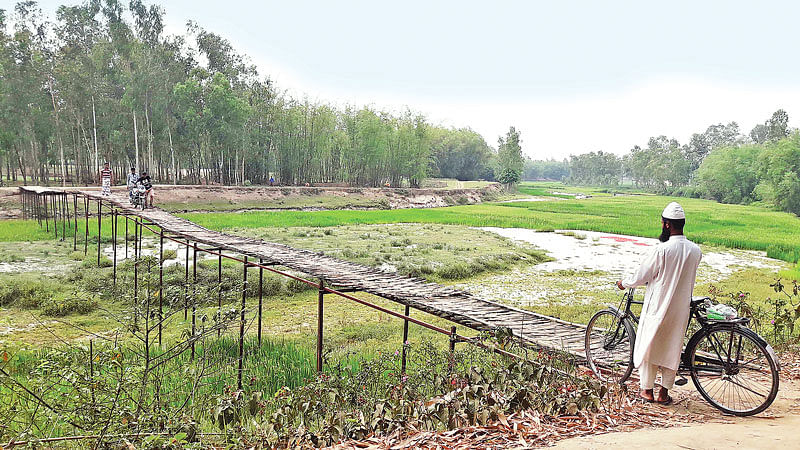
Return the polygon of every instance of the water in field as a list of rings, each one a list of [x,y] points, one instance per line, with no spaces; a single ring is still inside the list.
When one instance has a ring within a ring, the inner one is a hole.
[[[177,265],[184,265],[186,261],[186,246],[170,240],[165,240],[164,245],[164,250],[167,255],[164,261],[164,266]],[[141,257],[152,256],[158,257],[159,252],[159,243],[158,239],[142,239]],[[117,242],[117,258],[118,262],[125,259],[125,242]],[[209,259],[215,259],[218,257],[198,250],[198,261]],[[103,248],[103,254],[111,260],[113,258],[114,246],[107,246]],[[134,254],[133,249],[133,241],[128,242],[128,257],[133,258]],[[188,258],[191,263],[193,255],[193,251],[190,246]],[[175,252],[174,257],[170,257],[170,252]]]
[[[536,270],[545,271],[569,270],[586,271],[602,271],[620,275],[628,273],[636,269],[644,256],[658,243],[657,239],[588,231],[574,231],[540,232],[528,229],[483,227],[482,230],[489,231],[513,240],[527,242],[544,250],[556,261],[536,265]],[[728,275],[742,268],[763,268],[779,270],[785,266],[781,261],[767,258],[765,252],[738,250],[705,249],[700,270],[710,270],[723,275]]]
[[[658,243],[657,239],[588,231],[564,230],[553,232],[540,232],[528,229],[483,227],[482,230],[500,235],[514,241],[531,244],[544,250],[554,261],[531,266],[520,266],[502,274],[494,274],[460,283],[459,287],[464,288],[486,299],[523,305],[538,305],[555,302],[560,303],[591,302],[603,297],[613,298],[616,293],[612,285],[615,281],[636,270],[644,256]],[[765,252],[737,250],[703,246],[704,255],[698,273],[698,283],[725,279],[736,271],[751,268],[773,270],[777,271],[788,267],[783,261],[767,258]]]

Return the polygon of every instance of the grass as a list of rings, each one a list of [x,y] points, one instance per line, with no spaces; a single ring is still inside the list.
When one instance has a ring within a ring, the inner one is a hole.
[[[780,276],[787,279],[800,280],[800,264],[799,264],[792,270],[788,270],[782,271],[778,274]]]
[[[595,196],[612,196],[619,194],[653,195],[639,190],[632,185],[625,185],[613,187],[603,187],[577,186],[569,185],[559,182],[522,182],[517,187],[520,192],[531,195],[546,196],[550,196],[562,198],[573,198],[573,195],[566,195],[566,193],[575,194],[581,194]]]
[[[664,205],[677,199],[688,213],[686,235],[695,242],[731,248],[766,251],[768,256],[796,263],[800,258],[800,218],[791,214],[769,210],[763,207],[721,204],[707,200],[638,195],[634,196],[599,196],[581,200],[563,200],[551,202],[523,202],[458,206],[430,209],[416,209],[381,211],[252,212],[237,214],[185,214],[181,216],[207,227],[219,230],[280,227],[330,227],[344,225],[404,223],[428,223],[476,226],[515,227],[542,230],[564,229],[569,230],[586,230],[649,237],[657,236],[660,231],[660,215]]]
[[[237,371],[238,340],[229,336],[204,340],[197,345],[196,360],[191,360],[190,352],[185,352],[156,369],[150,376],[144,404],[153,402],[156,386],[160,393],[158,397],[159,408],[177,409],[189,399],[193,400],[183,414],[190,414],[205,431],[215,431],[214,409],[231,385],[236,387]],[[80,411],[71,416],[88,420],[86,412],[92,410],[95,397],[89,398],[86,380],[89,356],[84,345],[77,345],[67,348],[41,348],[4,352],[0,364],[10,375],[11,379],[40,393],[48,403],[63,411],[79,407]],[[247,393],[260,392],[267,400],[284,387],[297,388],[316,378],[313,349],[279,338],[265,338],[260,345],[254,336],[249,336],[244,343],[245,354],[243,371]],[[118,367],[125,367],[126,381],[129,390],[137,376],[141,376],[141,355],[127,347],[123,348],[96,340],[94,347],[93,388],[99,391],[97,398],[102,405],[118,383]],[[21,405],[32,405],[9,383],[1,383],[0,396],[8,401],[0,404],[0,416],[17,419],[0,428],[0,442],[5,442],[25,428],[25,420],[20,420],[26,412]],[[69,435],[75,430],[61,420],[53,420],[46,414],[38,414],[32,428],[39,430],[46,429],[49,435]],[[128,418],[137,406],[130,393],[138,398],[138,392],[132,389],[114,403],[122,410],[119,416]],[[81,377],[71,382],[59,383],[58,376]],[[156,359],[164,349],[152,348],[151,356]],[[198,374],[202,374],[202,382],[195,384]],[[86,397],[75,395],[87,392]]]
[[[405,275],[421,277],[434,281],[463,279],[485,272],[496,272],[506,270],[516,264],[534,264],[550,259],[532,246],[512,242],[494,234],[461,226],[430,224],[396,224],[392,226],[372,225],[352,225],[333,228],[297,227],[287,228],[239,228],[230,230],[233,234],[249,236],[324,253],[330,256],[382,268]]]
[[[49,232],[43,223],[40,227],[36,220],[9,219],[0,221],[0,242],[41,241],[53,241],[55,237],[52,218],[49,223]],[[69,222],[65,228],[59,220],[57,231],[60,240],[64,231],[64,236],[71,246],[74,234],[73,227],[75,223]],[[103,242],[110,243],[112,236],[110,218],[104,217],[101,224],[101,234]],[[96,218],[89,218],[89,243],[97,243],[97,223]],[[78,245],[82,246],[86,228],[86,223],[82,218],[77,221],[78,237]],[[119,230],[117,238],[119,242],[124,242],[125,218],[119,216],[118,221]],[[134,223],[130,220],[129,225],[130,240],[133,239]],[[154,235],[146,228],[142,234],[146,237]]]
[[[0,331],[0,348],[18,347],[27,348],[58,345],[61,338],[71,341],[93,333],[111,333],[121,328],[117,318],[130,316],[129,298],[133,290],[132,267],[128,261],[118,264],[118,289],[114,290],[109,267],[96,268],[96,256],[91,250],[85,259],[82,251],[73,252],[71,242],[43,241],[30,243],[0,242],[0,250],[29,245],[31,259],[45,259],[49,264],[29,264],[22,273],[14,272],[0,273]],[[394,350],[402,340],[402,322],[385,314],[347,300],[331,297],[325,304],[326,348],[333,351],[333,356],[351,353],[370,355],[379,350]],[[279,336],[299,345],[313,347],[317,293],[288,282],[283,278],[265,273],[263,330],[266,335]],[[476,248],[489,253],[496,252],[508,259],[508,264],[523,261],[529,254],[490,234],[472,230],[473,236],[464,239],[464,230],[452,228],[449,232],[451,242],[461,241],[461,248],[443,246],[440,250],[433,249],[437,230],[417,226],[423,245],[410,249],[403,246],[391,246],[392,242],[403,244],[408,237],[395,235],[382,250],[387,257],[402,259],[402,255],[410,255],[408,263],[433,264],[448,267],[450,261],[464,260]],[[241,265],[226,260],[223,266],[223,308],[228,309],[237,305],[241,298]],[[286,239],[320,243],[333,249],[336,241],[347,237],[347,232],[325,234],[323,230],[308,228],[309,236],[301,237],[297,229],[285,233]],[[164,277],[166,295],[181,297],[184,266],[180,264],[166,267]],[[216,286],[217,269],[215,260],[201,260],[197,267],[200,286]],[[248,287],[249,323],[256,317],[257,293],[257,271],[251,271],[251,282]],[[175,338],[189,327],[181,312],[172,325],[165,329],[165,339]],[[210,293],[197,314],[213,317],[216,312],[217,293]],[[367,294],[357,293],[359,297],[399,312],[403,306]],[[423,329],[412,330],[412,340],[425,336],[435,339],[440,336]],[[443,327],[449,326],[447,321],[419,312],[419,317]],[[156,290],[158,271],[154,257],[151,275],[151,292]],[[145,268],[140,265],[140,296],[146,295]],[[378,231],[372,230],[373,237],[399,233],[386,227]],[[349,234],[358,235],[371,231],[353,228]],[[91,306],[95,299],[98,308],[90,311],[83,307]],[[359,246],[372,241],[358,238]],[[353,256],[358,250],[357,246],[350,246]],[[449,255],[449,248],[456,249],[456,255]],[[254,334],[256,330],[252,325],[247,334]],[[57,317],[68,313],[67,321]],[[75,303],[75,298],[87,301]]]

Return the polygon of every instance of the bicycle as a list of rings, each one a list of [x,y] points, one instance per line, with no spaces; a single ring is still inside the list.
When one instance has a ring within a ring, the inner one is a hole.
[[[700,327],[689,338],[681,354],[677,385],[687,384],[686,373],[691,376],[694,386],[706,401],[724,413],[739,416],[747,416],[757,414],[769,407],[777,395],[779,384],[779,364],[773,349],[765,340],[748,327],[750,318],[738,318],[727,320],[708,319],[703,312],[711,300],[707,297],[692,297],[690,304],[690,324],[693,318]],[[629,289],[624,293],[619,307],[610,306],[596,313],[588,323],[585,336],[585,352],[589,367],[596,376],[603,381],[623,384],[632,375],[634,346],[639,318],[630,307],[644,302],[634,300],[634,289]]]

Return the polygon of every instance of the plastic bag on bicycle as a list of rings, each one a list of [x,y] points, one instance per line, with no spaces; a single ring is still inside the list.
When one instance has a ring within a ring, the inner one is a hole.
[[[713,320],[732,320],[737,318],[738,314],[734,307],[720,303],[710,306],[706,307],[706,318]]]

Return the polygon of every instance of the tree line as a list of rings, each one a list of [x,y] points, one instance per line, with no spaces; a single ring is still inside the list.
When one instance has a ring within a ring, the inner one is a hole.
[[[757,124],[747,135],[741,132],[736,122],[711,125],[705,131],[693,134],[688,143],[682,144],[665,136],[651,137],[646,147],[635,146],[624,156],[598,151],[571,156],[568,162],[569,174],[564,178],[568,183],[604,186],[619,186],[627,182],[657,193],[707,198],[726,203],[743,203],[762,202],[800,215],[800,131],[788,127],[788,114],[781,108],[762,124]]]
[[[138,0],[89,0],[75,6],[59,6],[54,20],[48,19],[34,1],[19,1],[11,12],[0,12],[0,178],[30,183],[86,184],[96,181],[99,167],[108,160],[120,180],[131,166],[146,171],[159,182],[179,183],[264,184],[273,176],[280,184],[341,183],[362,186],[401,185],[418,186],[426,176],[495,180],[495,172],[513,176],[523,168],[499,168],[499,152],[487,144],[480,135],[469,129],[446,128],[432,124],[422,115],[408,110],[398,114],[370,107],[341,106],[291,97],[258,70],[224,38],[189,21],[185,34],[177,36],[164,34],[164,9]],[[505,164],[519,164],[516,160],[505,159]]]

